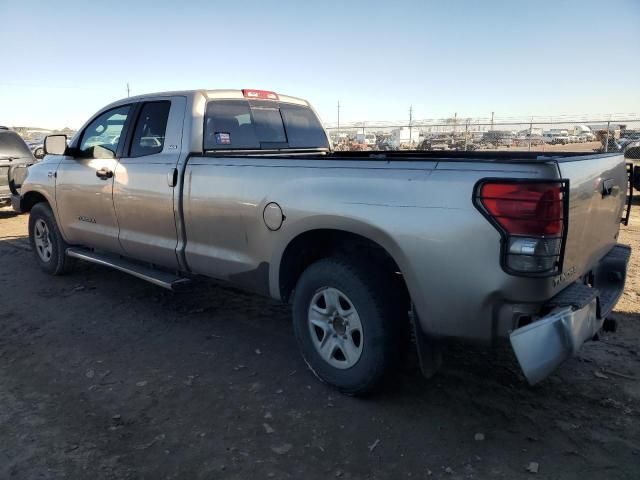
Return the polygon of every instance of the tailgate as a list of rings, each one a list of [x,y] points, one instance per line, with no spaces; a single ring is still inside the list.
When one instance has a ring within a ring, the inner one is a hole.
[[[579,276],[589,271],[617,242],[619,227],[625,203],[628,181],[624,156],[620,154],[599,154],[587,156],[562,159],[558,161],[561,177],[569,180],[569,199],[568,230],[562,271],[569,277]]]

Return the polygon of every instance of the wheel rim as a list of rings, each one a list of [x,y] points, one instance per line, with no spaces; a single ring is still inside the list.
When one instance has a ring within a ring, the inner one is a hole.
[[[322,359],[334,367],[341,369],[351,368],[356,364],[362,355],[364,334],[360,318],[351,300],[340,290],[330,287],[325,287],[318,290],[312,298],[308,311],[308,320],[309,330],[313,344]]]
[[[50,261],[53,250],[52,242],[51,242],[49,229],[46,223],[42,218],[35,221],[34,230],[34,240],[37,253],[40,259],[46,262]]]

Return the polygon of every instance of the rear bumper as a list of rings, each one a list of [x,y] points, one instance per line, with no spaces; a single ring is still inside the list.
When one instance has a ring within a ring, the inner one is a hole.
[[[511,344],[523,372],[530,384],[535,384],[547,377],[562,363],[577,352],[585,341],[589,340],[598,332],[607,316],[613,309],[624,289],[627,267],[631,251],[630,247],[618,244],[603,258],[593,272],[594,276],[593,286],[588,286],[581,282],[577,282],[568,287],[548,302],[547,306],[552,309],[551,313],[530,324],[512,331],[510,335]]]

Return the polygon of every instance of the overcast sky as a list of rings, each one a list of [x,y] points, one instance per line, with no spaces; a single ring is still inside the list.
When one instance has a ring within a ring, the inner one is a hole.
[[[193,88],[259,88],[306,98],[314,104],[325,122],[336,122],[336,103],[341,102],[341,121],[406,119],[411,104],[416,118],[487,116],[494,110],[497,116],[626,113],[640,113],[640,0],[432,1],[336,1],[331,0],[263,1],[64,1],[0,0],[0,126],[79,127],[89,116],[109,102],[126,96],[127,81],[133,94]]]

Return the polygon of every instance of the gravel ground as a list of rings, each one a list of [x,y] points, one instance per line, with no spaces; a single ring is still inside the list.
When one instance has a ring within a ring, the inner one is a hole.
[[[626,291],[614,315],[619,321],[619,330],[588,344],[556,373],[536,387],[527,387],[509,350],[454,345],[446,351],[443,371],[430,381],[424,381],[413,367],[400,372],[386,391],[367,400],[344,397],[316,381],[298,355],[291,330],[288,307],[211,282],[200,282],[190,294],[172,294],[121,273],[87,264],[70,276],[51,278],[38,271],[26,240],[27,217],[0,210],[0,478],[137,478],[234,479],[263,478],[343,478],[348,479],[449,478],[640,479],[640,256],[640,214],[621,232],[622,241],[635,247]]]

